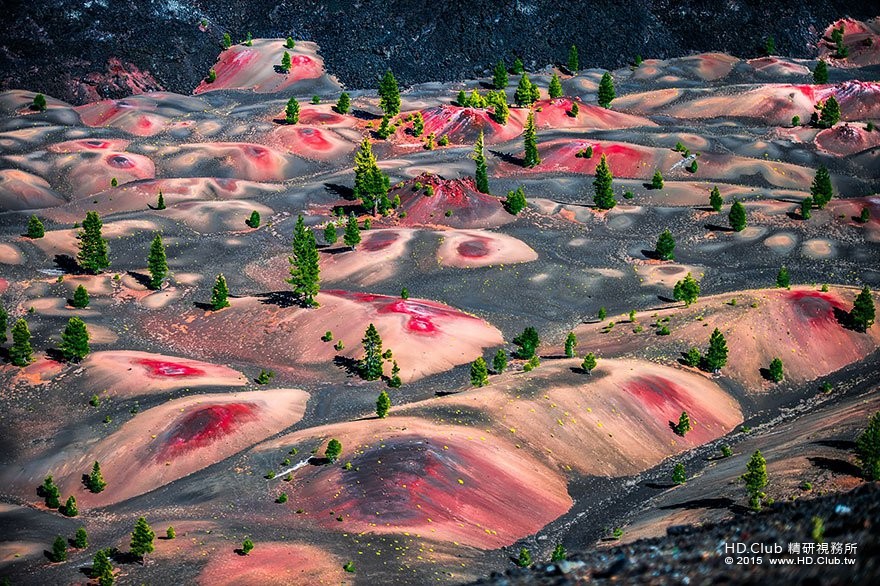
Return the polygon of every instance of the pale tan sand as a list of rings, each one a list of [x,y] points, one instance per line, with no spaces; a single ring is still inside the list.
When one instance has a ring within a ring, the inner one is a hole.
[[[441,243],[437,252],[437,258],[440,265],[459,268],[471,268],[496,265],[516,264],[534,261],[538,258],[538,254],[530,247],[519,239],[503,234],[482,230],[451,230],[439,232]]]

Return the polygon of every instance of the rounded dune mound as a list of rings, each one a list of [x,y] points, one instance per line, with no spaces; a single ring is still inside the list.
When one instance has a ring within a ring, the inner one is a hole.
[[[401,203],[400,210],[406,212],[406,217],[399,222],[406,226],[447,226],[455,228],[477,228],[496,227],[512,222],[515,218],[504,210],[499,199],[491,195],[480,193],[476,188],[473,178],[468,177],[461,179],[448,180],[434,174],[425,173],[404,182],[399,187],[394,185],[389,193],[389,199],[400,195]]]
[[[64,204],[66,201],[64,197],[52,189],[50,184],[45,179],[27,172],[15,169],[1,169],[0,174],[0,209],[7,210],[24,210],[48,208]]]
[[[16,89],[0,92],[0,110],[7,114],[33,112],[29,109],[37,92]],[[47,109],[70,109],[72,105],[45,94]]]
[[[565,97],[556,99],[542,100],[536,103],[536,108],[540,107],[540,111],[536,111],[535,121],[538,128],[567,129],[617,129],[641,127],[654,127],[658,125],[647,118],[632,115],[601,107],[595,104],[585,103]],[[570,115],[573,102],[577,102],[579,110],[577,116]],[[521,115],[523,125],[527,115]],[[524,112],[517,109],[517,113]]]
[[[820,58],[833,62],[836,67],[864,67],[880,63],[880,22],[876,19],[865,22],[848,18],[844,18],[834,22],[826,28],[823,35],[817,44]],[[840,60],[835,58],[837,51],[836,43],[832,39],[833,30],[844,28],[843,44],[848,48],[847,58]]]
[[[423,138],[432,133],[438,138],[447,136],[452,144],[474,144],[478,138],[480,131],[484,132],[485,144],[495,144],[502,143],[517,137],[522,133],[522,120],[512,112],[505,125],[498,124],[491,116],[488,109],[464,107],[449,105],[441,105],[421,110],[424,122],[424,131],[421,137],[413,137],[404,130],[398,130],[396,135],[399,142],[409,142],[415,145],[420,145]]]
[[[514,237],[482,230],[450,230],[439,233],[442,239],[437,255],[439,265],[460,268],[471,268],[503,264],[514,264],[535,261],[539,255],[525,243]]]
[[[825,151],[840,156],[848,156],[862,151],[880,146],[880,132],[867,132],[862,126],[848,123],[819,131],[815,138],[816,146]]]
[[[70,229],[66,230],[56,230],[46,231],[44,237],[30,241],[48,256],[65,255],[75,258],[79,250],[78,246],[79,242],[76,237],[80,229]],[[158,231],[158,224],[149,220],[132,220],[122,220],[104,223],[102,230],[103,238],[109,240],[112,254],[112,240],[145,231]]]
[[[289,504],[287,508],[302,508],[309,512],[308,521],[325,529],[377,533],[412,533],[434,541],[455,542],[482,549],[493,549],[509,545],[541,528],[567,511],[571,505],[564,478],[503,438],[481,438],[482,432],[464,427],[435,425],[418,418],[404,417],[387,421],[375,419],[331,425],[297,432],[260,447],[260,451],[331,437],[339,440],[344,448],[340,459],[352,464],[352,470],[343,470],[341,466],[306,466],[294,475],[295,504]],[[341,526],[335,516],[341,516],[344,521]]]
[[[105,100],[74,108],[79,114],[83,123],[88,126],[97,127],[113,127],[137,136],[153,136],[167,129],[174,119],[208,109],[208,104],[201,99],[165,92],[153,92],[130,96],[120,100]]]
[[[279,182],[288,179],[302,172],[306,167],[301,160],[273,148],[253,143],[218,143],[182,144],[176,147],[169,147],[165,149],[163,165],[176,175],[242,179],[240,180]]]
[[[191,311],[181,315],[155,314],[144,320],[143,327],[154,335],[160,335],[172,347],[193,350],[202,355],[228,356],[282,370],[292,370],[294,366],[319,367],[325,370],[336,362],[349,363],[362,357],[361,341],[369,324],[374,324],[383,341],[383,348],[392,350],[401,370],[400,375],[404,381],[412,381],[469,362],[485,348],[502,344],[502,335],[498,330],[483,320],[440,303],[430,301],[342,291],[323,291],[317,296],[318,308],[303,309],[294,305],[291,296],[284,292],[262,296],[230,299],[231,307],[218,312]],[[326,331],[332,331],[335,340],[344,342],[344,350],[334,350],[334,343],[320,341]],[[170,335],[182,327],[190,334],[185,338]],[[251,324],[246,330],[240,327],[241,322]],[[390,359],[386,364],[386,371],[390,372]]]
[[[190,359],[135,351],[118,351],[93,352],[82,363],[89,385],[93,388],[106,390],[111,397],[124,398],[162,392],[182,388],[221,386],[244,386],[248,382],[240,372],[228,367]]]
[[[345,157],[356,148],[355,143],[330,128],[297,124],[280,126],[271,132],[269,136],[269,143],[282,148],[296,155],[307,159],[319,161],[334,161]]]
[[[309,395],[304,391],[293,389],[272,389],[274,390],[202,395],[172,400],[160,406],[141,412],[108,437],[88,449],[80,458],[65,457],[63,461],[51,467],[64,494],[76,491],[77,501],[84,507],[106,506],[145,493],[221,461],[298,422],[303,416]],[[95,459],[99,461],[108,488],[99,494],[88,493],[82,485],[81,476],[89,471]],[[30,482],[40,482],[36,476]]]
[[[756,72],[771,79],[781,79],[789,76],[796,77],[803,77],[812,73],[810,69],[804,65],[793,61],[772,56],[768,56],[749,60],[746,63]]]
[[[72,153],[84,151],[125,151],[131,142],[125,139],[99,138],[83,139],[71,140],[48,145],[47,150],[54,153]]]
[[[0,264],[13,265],[19,265],[23,263],[24,258],[18,247],[7,243],[0,243]],[[0,284],[0,295],[4,292],[6,287]]]
[[[698,374],[643,361],[606,359],[600,356],[597,367],[589,375],[580,370],[580,359],[546,361],[529,373],[510,371],[494,378],[489,386],[409,405],[401,410],[403,414],[434,415],[438,408],[448,413],[456,408],[479,411],[490,418],[493,434],[514,438],[519,445],[532,451],[563,470],[571,468],[585,474],[623,476],[638,473],[658,463],[667,457],[710,441],[725,434],[742,421],[742,413],[737,402],[712,381]],[[694,427],[684,438],[676,435],[669,422],[677,423],[682,411],[687,411]]]
[[[179,203],[167,209],[164,215],[181,222],[199,233],[229,232],[251,230],[245,223],[253,211],[257,211],[263,218],[268,218],[273,213],[272,209],[264,205],[250,201],[226,200],[222,201],[187,201]]]
[[[827,205],[836,219],[844,216],[842,220],[854,226],[860,227],[865,230],[865,238],[871,242],[880,242],[880,195],[874,195],[869,197],[846,199],[834,199]],[[870,219],[865,223],[861,222],[860,214],[866,207],[869,211]]]
[[[252,46],[237,44],[222,52],[213,68],[217,78],[211,83],[205,78],[193,92],[196,94],[220,90],[246,90],[258,93],[272,93],[288,90],[299,82],[325,77],[323,60],[318,54],[318,47],[315,43],[297,40],[293,49],[286,48],[284,39],[253,39]],[[283,55],[285,51],[291,55],[291,69],[287,72],[282,71],[280,67]]]
[[[332,556],[325,550],[309,545],[297,543],[269,542],[260,541],[258,546],[247,555],[234,555],[227,551],[218,551],[211,559],[199,575],[197,583],[203,586],[240,586],[244,585],[283,586],[294,584],[345,584],[345,574],[341,562]]]

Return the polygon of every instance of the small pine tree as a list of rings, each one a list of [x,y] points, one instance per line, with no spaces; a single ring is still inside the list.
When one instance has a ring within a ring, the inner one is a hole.
[[[460,90],[457,95],[457,97],[455,102],[457,106],[464,107],[469,107],[469,101],[467,95],[464,90]]]
[[[562,97],[564,93],[558,76],[554,71],[548,89],[549,97],[554,99]]]
[[[791,122],[792,127],[798,127],[800,124],[800,115],[796,115],[792,117]]]
[[[678,423],[674,427],[674,432],[681,437],[685,437],[686,433],[692,430],[692,428],[689,416],[686,411],[683,411],[680,416]]]
[[[784,380],[784,376],[783,365],[782,361],[777,356],[769,363],[769,373],[770,377],[774,382],[778,383]]]
[[[520,348],[515,353],[516,358],[528,360],[532,358],[535,354],[536,350],[540,343],[540,339],[536,328],[530,326],[525,328],[521,334],[513,339],[513,343]]]
[[[832,94],[825,102],[821,109],[820,118],[820,124],[826,128],[830,128],[840,120],[841,114],[839,103]]]
[[[88,535],[86,530],[83,526],[77,529],[74,538],[74,546],[78,549],[84,549],[88,547]]]
[[[505,200],[501,203],[507,212],[513,215],[518,215],[527,205],[527,200],[522,186],[515,190],[509,191]]]
[[[811,212],[813,201],[811,197],[807,197],[801,201],[801,218],[805,221],[811,218]]]
[[[365,333],[362,343],[364,350],[364,355],[359,364],[360,375],[366,380],[378,380],[382,375],[382,340],[374,324],[370,323]]]
[[[571,104],[571,108],[569,109],[568,114],[571,117],[576,118],[579,114],[579,106],[577,102],[573,100],[572,100]]]
[[[253,39],[251,32],[247,32],[245,40],[243,41],[243,45],[250,47],[252,46],[253,42],[252,43]]]
[[[293,49],[295,46],[295,42],[293,38],[289,36],[286,39],[285,44],[285,48],[289,49]]]
[[[696,173],[698,169],[698,163],[696,159],[694,159],[687,168],[689,172],[694,173]]]
[[[217,75],[215,69],[211,68],[208,73],[206,77],[206,82],[210,84],[215,82],[217,77]]]
[[[32,360],[33,350],[30,342],[31,336],[27,323],[24,318],[19,318],[16,322],[12,329],[13,343],[9,351],[9,356],[13,365],[21,367],[27,366]]]
[[[578,50],[576,46],[572,45],[569,51],[567,65],[569,70],[572,74],[576,74],[579,69],[579,61]]]
[[[44,237],[45,231],[44,225],[39,218],[35,215],[31,215],[28,222],[27,229],[26,233],[28,238],[34,239],[38,239]]]
[[[674,250],[676,245],[675,240],[671,233],[667,228],[659,237],[656,246],[656,253],[661,260],[674,260]]]
[[[658,168],[654,174],[652,178],[651,185],[652,189],[662,189],[664,184],[664,180],[661,172]]]
[[[387,196],[390,185],[390,179],[379,168],[369,140],[366,136],[355,156],[355,166],[354,197],[361,200],[363,207],[374,214],[383,213],[390,207],[391,203]]]
[[[558,562],[566,560],[567,554],[566,550],[562,544],[557,544],[553,551],[551,555],[551,562]]]
[[[856,439],[855,452],[865,478],[870,481],[875,481],[880,480],[880,412],[876,412],[871,418],[866,428]]]
[[[343,92],[340,96],[335,106],[335,110],[339,113],[344,115],[347,114],[350,108],[350,98],[349,93]]]
[[[493,92],[489,92],[487,96],[487,104],[493,108],[491,115],[492,119],[497,123],[503,125],[507,123],[509,116],[509,107],[507,103],[506,93],[500,90]]]
[[[524,74],[524,66],[522,60],[518,57],[516,57],[511,68],[511,72],[515,75],[519,75]]]
[[[176,538],[176,534],[175,530],[173,526],[169,526],[166,531],[166,537],[168,540],[172,540]]]
[[[729,213],[729,222],[734,231],[739,232],[746,228],[747,222],[747,218],[745,208],[738,200],[734,200]]]
[[[167,207],[165,203],[164,196],[161,190],[158,191],[158,196],[156,209],[159,210],[163,210]]]
[[[44,498],[46,507],[52,509],[57,509],[61,506],[60,499],[60,490],[54,482],[53,477],[50,475],[44,479],[44,483],[40,487],[39,493],[40,492]]]
[[[687,479],[686,472],[685,468],[683,464],[679,462],[674,467],[672,476],[672,480],[676,485],[680,485],[685,484]]]
[[[89,210],[82,224],[82,229],[77,235],[79,250],[77,257],[77,262],[82,269],[96,274],[109,266],[108,249],[107,243],[102,237],[102,222],[97,212]]]
[[[291,68],[292,64],[291,59],[289,52],[284,51],[281,62],[280,68],[283,73],[288,73]]]
[[[610,108],[611,102],[616,97],[613,79],[609,72],[605,72],[602,77],[598,89],[598,104],[604,108]]]
[[[685,278],[677,282],[674,287],[673,294],[675,300],[684,302],[686,307],[693,303],[698,299],[700,292],[700,287],[699,282],[695,280],[690,272],[688,272]]]
[[[254,548],[254,544],[252,540],[247,538],[243,541],[242,548],[242,553],[247,556]]]
[[[151,244],[150,251],[148,257],[148,270],[151,276],[150,283],[150,288],[156,290],[160,288],[168,273],[167,259],[164,245],[162,241],[161,235],[157,233]]]
[[[376,413],[379,418],[385,418],[387,415],[390,408],[391,404],[390,398],[387,392],[383,390],[380,394],[377,399],[376,406]]]
[[[357,218],[352,214],[348,218],[343,236],[343,241],[346,246],[348,246],[354,250],[357,244],[361,243],[360,229],[358,225]]]
[[[37,111],[41,112],[47,110],[47,101],[45,97],[42,93],[37,93],[34,97],[31,105],[31,109]]]
[[[488,173],[484,147],[484,132],[481,130],[474,148],[472,157],[475,161],[476,166],[475,175],[475,182],[478,191],[482,193],[489,193]]]
[[[423,116],[421,112],[417,112],[412,115],[412,130],[414,136],[421,136],[424,131],[424,120]]]
[[[394,388],[401,388],[402,382],[400,376],[400,367],[395,359],[392,363],[391,375],[390,379],[388,383],[389,387]]]
[[[68,498],[65,504],[62,509],[62,514],[68,517],[76,517],[78,514],[78,509],[75,497],[72,495],[68,497]]]
[[[708,349],[706,355],[706,362],[707,368],[711,371],[717,371],[727,364],[728,350],[726,340],[720,330],[715,328],[711,335]]]
[[[582,370],[583,370],[589,374],[596,368],[597,364],[597,359],[593,352],[589,352],[584,358],[581,365]]]
[[[828,83],[828,72],[827,65],[824,60],[819,60],[813,72],[813,79],[816,84],[824,84]]]
[[[142,563],[144,563],[146,554],[151,553],[154,549],[154,542],[155,534],[154,532],[144,517],[140,517],[137,522],[131,535],[130,550],[134,556],[141,558]]]
[[[100,493],[106,488],[107,484],[104,479],[100,467],[99,462],[96,460],[93,465],[92,470],[88,477],[88,489],[94,493]]]
[[[523,163],[525,167],[536,167],[541,161],[538,151],[537,144],[536,127],[534,117],[534,112],[530,110],[523,133],[525,153]]]
[[[833,196],[833,188],[829,172],[825,166],[820,165],[817,169],[814,179],[811,185],[811,195],[814,203],[819,209],[823,209],[827,203],[829,203]]]
[[[342,445],[339,441],[335,439],[331,439],[328,444],[325,450],[325,456],[330,462],[334,462],[338,459],[342,452]]]
[[[91,576],[97,579],[99,586],[113,586],[115,579],[112,566],[108,555],[105,550],[99,550],[94,557],[91,572]]]
[[[294,229],[293,248],[293,254],[289,259],[291,277],[285,281],[292,286],[294,294],[301,298],[301,304],[305,307],[316,307],[315,297],[318,293],[320,288],[320,273],[319,260],[316,241],[313,231],[304,225],[303,217],[299,215]]]
[[[616,204],[612,186],[613,178],[612,172],[607,162],[605,154],[603,154],[600,161],[595,170],[595,178],[593,183],[595,192],[594,198],[594,202],[597,208],[601,210],[607,210],[613,208]]]
[[[600,307],[600,308],[597,315],[599,320],[603,322],[607,315],[607,313],[605,307]]]
[[[300,114],[300,108],[298,103],[295,97],[291,97],[288,101],[286,105],[285,112],[285,120],[286,124],[295,124],[298,122]]]
[[[509,79],[506,66],[503,60],[499,60],[495,66],[493,73],[493,86],[498,90],[504,90],[507,86],[509,82]]]
[[[776,280],[776,286],[779,288],[790,288],[790,277],[789,272],[785,265],[782,265],[777,275]]]
[[[712,208],[716,213],[721,211],[723,203],[723,199],[720,194],[720,192],[716,186],[711,190],[710,195],[709,203]]]
[[[870,214],[870,209],[866,206],[867,207],[863,207],[860,213],[859,218],[859,222],[862,223],[867,223],[870,219],[871,215]]]
[[[482,356],[472,362],[470,370],[471,384],[477,387],[482,387],[488,384],[489,381],[488,376],[488,370],[487,365]]]
[[[323,234],[324,239],[326,243],[332,246],[338,241],[338,235],[335,222],[329,222],[324,229]]]
[[[756,511],[761,510],[761,500],[764,496],[763,490],[768,482],[768,477],[766,465],[766,461],[758,449],[751,457],[747,465],[747,471],[741,477],[745,484],[748,495],[751,508]]]
[[[261,221],[261,216],[257,210],[253,210],[247,220],[245,221],[246,225],[253,229],[259,228]]]
[[[228,32],[223,34],[222,45],[223,49],[228,49],[230,48],[232,44],[232,40],[231,36]]]
[[[398,84],[390,69],[388,69],[379,84],[379,105],[386,116],[392,117],[399,114],[401,102]]]
[[[849,314],[850,320],[857,330],[864,332],[874,324],[875,316],[875,304],[869,287],[866,284],[855,299],[853,308]]]
[[[58,563],[63,562],[67,560],[67,540],[61,536],[57,536],[53,543],[52,552],[52,561]]]
[[[503,349],[499,349],[496,353],[493,358],[493,370],[497,373],[502,373],[506,369],[508,362],[507,353]]]
[[[520,551],[516,563],[518,567],[525,568],[530,567],[532,563],[531,554],[527,548],[523,547]]]
[[[577,339],[574,332],[569,332],[566,338],[564,346],[564,350],[566,358],[573,358],[575,355],[575,349],[577,345]]]
[[[688,351],[685,356],[684,360],[687,365],[693,367],[697,367],[701,363],[702,357],[699,349],[695,347],[691,347]]]
[[[776,53],[775,40],[773,36],[768,36],[765,42],[765,47],[764,47],[766,55],[772,55]]]
[[[88,307],[90,300],[89,294],[83,285],[79,284],[74,292],[72,300],[72,306],[80,309]]]
[[[526,107],[530,105],[535,101],[534,94],[532,87],[532,83],[529,78],[527,73],[523,73],[521,77],[514,95],[514,101],[518,107]]]
[[[212,310],[216,311],[231,306],[228,300],[229,290],[224,274],[218,274],[214,285],[212,289],[212,294],[210,303]]]

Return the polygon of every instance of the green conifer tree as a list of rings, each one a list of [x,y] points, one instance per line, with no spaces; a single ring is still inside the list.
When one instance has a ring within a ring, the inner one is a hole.
[[[565,342],[564,347],[565,357],[571,358],[575,356],[575,349],[577,346],[577,339],[574,332],[569,332],[567,336]]]
[[[597,364],[597,359],[594,353],[590,352],[584,358],[581,365],[582,370],[583,370],[589,374],[596,368]]]
[[[398,83],[389,68],[379,83],[379,105],[386,116],[393,117],[400,113],[401,101]]]
[[[74,292],[72,300],[72,306],[76,308],[85,308],[89,306],[90,300],[89,294],[83,285],[79,284]]]
[[[90,336],[87,330],[86,325],[80,317],[71,317],[68,322],[61,336],[61,342],[59,346],[59,350],[66,360],[73,362],[77,362],[83,359],[90,351],[89,343]]]
[[[525,152],[524,159],[524,167],[536,167],[541,161],[538,151],[537,144],[536,127],[534,117],[534,112],[530,111],[528,116],[523,135]]]
[[[44,112],[47,108],[47,101],[43,93],[37,93],[34,97],[31,105],[31,109],[37,111]]]
[[[751,457],[747,465],[747,472],[740,477],[745,483],[747,492],[749,496],[750,507],[756,511],[761,510],[761,501],[765,496],[763,490],[766,486],[768,482],[768,477],[766,465],[766,461],[758,449]]]
[[[34,239],[38,239],[44,237],[45,231],[44,226],[40,219],[35,215],[31,215],[28,222],[27,229],[26,233],[28,238]]]
[[[335,222],[331,221],[326,226],[323,232],[323,236],[326,243],[332,246],[338,241],[338,235]]]
[[[148,258],[148,269],[151,276],[150,283],[150,288],[156,290],[160,289],[168,273],[168,268],[165,247],[162,241],[161,235],[157,233],[152,241]]]
[[[376,405],[376,413],[379,418],[385,418],[387,415],[390,408],[391,404],[390,398],[387,392],[383,390],[380,394],[377,400]]]
[[[288,51],[284,51],[281,62],[280,68],[284,73],[288,73],[292,67],[291,57]]]
[[[605,154],[602,154],[601,159],[595,170],[595,178],[593,183],[595,192],[594,198],[594,202],[597,208],[601,210],[607,210],[613,208],[616,204],[616,200],[614,196],[612,184],[613,178],[612,172],[606,158]]]
[[[24,318],[19,318],[16,322],[12,329],[13,343],[8,354],[13,365],[21,367],[27,366],[32,360],[33,350],[30,342],[31,336],[27,323]]]
[[[812,197],[805,197],[801,202],[801,218],[805,221],[811,218],[811,213],[813,202]]]
[[[493,358],[493,369],[496,373],[500,374],[506,369],[508,362],[507,354],[503,349],[499,349]]]
[[[75,497],[72,495],[68,497],[68,498],[65,504],[61,510],[62,514],[68,517],[74,517],[78,516],[78,510],[77,503]]]
[[[778,383],[784,380],[784,372],[782,360],[775,356],[770,363],[768,369],[770,377],[774,382]]]
[[[509,82],[509,79],[506,66],[503,60],[499,60],[496,65],[493,72],[493,86],[498,90],[504,90],[507,86]]]
[[[339,113],[344,115],[348,113],[350,108],[350,98],[349,93],[343,92],[340,96],[335,106],[335,110]]]
[[[291,97],[288,101],[286,105],[285,112],[285,120],[286,124],[295,124],[298,122],[300,114],[300,107],[295,97]]]
[[[67,540],[61,536],[57,536],[53,543],[52,552],[52,561],[58,563],[63,562],[67,560]]]
[[[715,212],[720,212],[722,208],[723,203],[724,202],[716,185],[711,191],[710,194],[710,205]]]
[[[88,477],[88,489],[94,493],[100,493],[105,489],[107,485],[104,479],[101,471],[99,462],[96,460],[93,465],[93,467]]]
[[[383,373],[382,342],[380,335],[374,325],[370,323],[365,333],[362,343],[364,350],[364,355],[359,364],[360,375],[366,380],[376,380],[380,379]]]
[[[137,522],[131,536],[130,548],[131,554],[141,559],[142,564],[144,563],[146,554],[151,553],[154,549],[154,543],[155,534],[154,532],[144,517],[140,517]]]
[[[831,181],[830,175],[827,169],[824,165],[820,165],[817,169],[811,188],[811,194],[813,202],[819,209],[822,209],[829,203],[833,196],[833,187]]]
[[[657,169],[654,174],[652,178],[651,185],[652,189],[662,189],[664,185],[664,180],[661,171]]]
[[[860,433],[856,440],[855,452],[865,478],[869,481],[875,481],[880,480],[880,412],[875,412],[864,431]]]
[[[218,274],[214,285],[212,289],[211,301],[210,302],[212,310],[216,311],[231,306],[228,300],[229,290],[224,274]]]
[[[572,45],[569,51],[567,65],[569,70],[572,74],[576,74],[579,70],[579,61],[578,50],[576,46]]]
[[[470,370],[471,384],[477,387],[482,387],[488,384],[489,380],[488,375],[488,368],[486,363],[482,356],[480,356],[472,362]]]
[[[352,214],[348,218],[343,236],[343,243],[353,249],[361,242],[360,229],[358,225],[357,218]]]
[[[849,317],[852,323],[857,330],[864,332],[874,324],[875,316],[875,304],[869,287],[866,284],[861,291],[856,297],[853,308],[849,313]]]
[[[484,147],[484,132],[481,130],[474,148],[472,157],[475,161],[476,166],[475,175],[475,182],[478,191],[482,193],[489,193],[488,175]]]
[[[327,446],[325,450],[325,456],[331,463],[336,461],[342,453],[342,444],[338,440],[334,439],[330,439]]]
[[[739,232],[746,228],[747,222],[747,218],[745,208],[738,200],[734,200],[729,213],[729,222],[734,231]]]
[[[690,272],[688,272],[685,278],[677,282],[674,287],[674,299],[678,301],[683,301],[686,307],[693,303],[698,299],[700,292],[700,287],[699,282],[694,279]]]
[[[780,288],[790,288],[790,277],[788,269],[783,264],[777,274],[776,281],[776,286]]]
[[[88,547],[88,535],[86,530],[83,526],[77,529],[74,538],[74,546],[78,549],[84,549]]]
[[[548,87],[548,91],[549,97],[554,99],[562,97],[564,93],[558,76],[555,71],[552,76]]]
[[[713,372],[720,370],[727,363],[728,351],[725,338],[719,329],[715,328],[710,337],[709,346],[706,355],[706,365],[708,369]]]
[[[685,484],[687,479],[685,467],[682,463],[677,463],[674,467],[672,476],[672,480],[676,485],[680,485]]]
[[[827,65],[824,60],[820,59],[817,64],[813,72],[813,79],[816,84],[824,84],[828,83],[828,72]]]
[[[535,100],[531,82],[527,73],[523,73],[521,77],[514,95],[514,101],[518,107],[526,107],[532,104]]]
[[[76,235],[79,242],[79,251],[77,257],[78,264],[82,269],[96,274],[109,266],[108,248],[107,243],[102,237],[102,222],[97,212],[89,211],[82,225],[82,230]]]
[[[825,102],[821,109],[820,118],[820,125],[829,128],[838,122],[839,122],[841,115],[840,107],[838,102],[833,94]]]
[[[299,215],[294,229],[293,246],[293,254],[289,259],[291,277],[285,281],[292,286],[294,294],[300,298],[303,307],[313,307],[317,306],[315,298],[320,288],[320,274],[319,259],[316,240],[313,231],[305,226],[302,215]]]
[[[364,208],[374,214],[385,212],[391,205],[388,195],[390,184],[389,178],[379,169],[376,158],[373,153],[370,141],[365,137],[355,157],[355,166],[354,197],[360,199]]]
[[[602,77],[598,89],[598,104],[604,108],[610,108],[611,103],[616,96],[613,79],[609,72],[605,72]]]
[[[674,251],[676,244],[675,239],[668,229],[659,235],[656,247],[656,255],[662,260],[674,260]]]

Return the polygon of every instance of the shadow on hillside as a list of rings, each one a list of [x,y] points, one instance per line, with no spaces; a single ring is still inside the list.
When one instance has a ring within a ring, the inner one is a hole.
[[[855,465],[843,459],[820,457],[807,457],[807,459],[812,465],[836,474],[852,476],[858,478],[862,478],[862,471]]]

